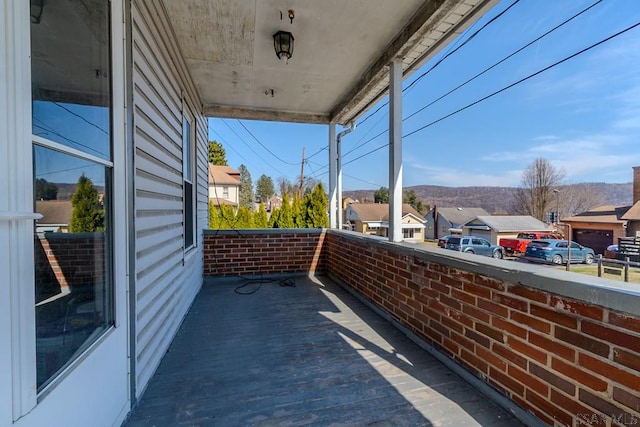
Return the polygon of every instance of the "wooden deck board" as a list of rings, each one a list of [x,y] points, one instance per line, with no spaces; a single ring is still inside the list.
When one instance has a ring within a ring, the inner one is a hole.
[[[239,295],[233,291],[243,282],[238,279],[207,280],[132,416],[125,424],[130,427],[179,425],[230,426],[372,425],[377,426],[512,426],[521,424],[410,340],[401,332],[327,278],[296,277],[294,287],[281,287],[277,282],[265,283],[252,295]],[[246,291],[259,286],[252,284],[241,290]]]

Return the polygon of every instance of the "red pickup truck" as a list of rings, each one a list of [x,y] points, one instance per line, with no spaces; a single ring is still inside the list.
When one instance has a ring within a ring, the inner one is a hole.
[[[549,232],[523,232],[518,234],[516,238],[504,238],[499,240],[499,245],[503,247],[506,254],[520,254],[524,253],[527,246],[532,240],[547,239],[560,239],[563,237],[557,233]]]

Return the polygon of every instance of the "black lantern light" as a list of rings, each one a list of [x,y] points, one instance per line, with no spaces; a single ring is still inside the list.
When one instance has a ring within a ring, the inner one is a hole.
[[[294,44],[294,38],[291,32],[283,31],[278,31],[273,35],[274,43],[274,47],[276,54],[279,59],[283,59],[287,60],[291,58],[293,54]]]

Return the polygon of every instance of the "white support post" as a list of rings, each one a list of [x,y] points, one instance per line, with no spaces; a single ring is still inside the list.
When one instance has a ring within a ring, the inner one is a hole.
[[[336,137],[336,125],[332,122],[329,126],[329,192],[330,196],[329,205],[329,210],[330,228],[338,228],[338,195],[337,172],[337,161],[338,155]]]
[[[337,152],[337,162],[336,160],[337,168],[337,201],[338,199],[337,208],[337,228],[341,230],[343,226],[343,204],[342,181],[342,166],[341,139],[343,135],[343,131],[338,135],[336,144]]]
[[[389,118],[389,199],[390,203],[389,210],[389,240],[392,242],[401,242],[403,239],[402,227],[401,223],[402,219],[402,63],[400,59],[394,59],[390,65]]]

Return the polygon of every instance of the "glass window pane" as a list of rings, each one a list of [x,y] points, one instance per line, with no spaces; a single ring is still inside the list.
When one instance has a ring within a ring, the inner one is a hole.
[[[110,127],[111,84],[109,30],[109,0],[93,0],[85,5],[76,2],[58,1],[45,2],[39,19],[31,24],[32,101],[32,130],[33,134],[107,160],[111,160]]]
[[[105,166],[39,146],[34,146],[34,179],[35,211],[44,216],[36,221],[34,241],[37,384],[40,389],[113,323],[113,319],[110,251],[111,243],[110,196],[111,192],[110,169]]]

